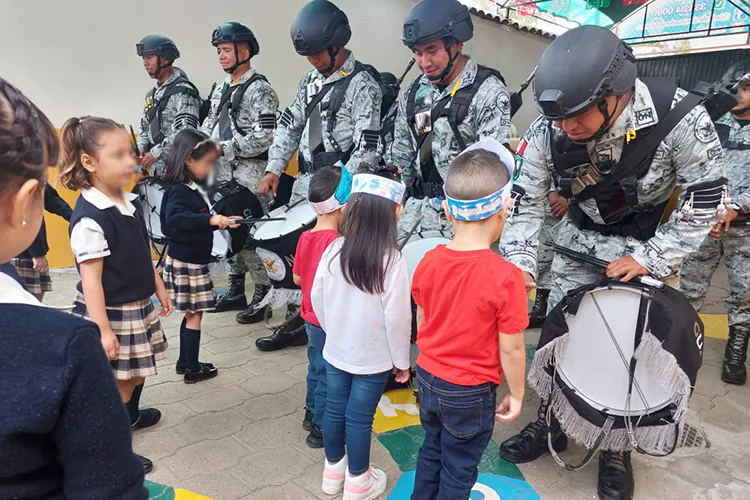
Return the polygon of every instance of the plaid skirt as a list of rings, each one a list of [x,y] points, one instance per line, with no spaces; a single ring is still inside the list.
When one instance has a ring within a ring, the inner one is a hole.
[[[117,360],[110,361],[116,379],[121,380],[152,376],[157,374],[156,361],[166,358],[165,352],[168,346],[166,337],[161,326],[158,315],[150,298],[116,306],[107,306],[106,310],[110,325],[120,344],[119,356]],[[90,320],[85,302],[84,296],[79,291],[75,299],[72,314],[85,318]]]
[[[33,294],[40,294],[52,290],[52,281],[49,273],[40,273],[33,269],[33,258],[19,257],[11,259],[11,261],[19,275],[23,280],[28,291]]]
[[[173,302],[174,310],[181,312],[192,312],[207,311],[215,309],[216,301],[212,280],[208,264],[200,264],[188,263],[166,256],[163,274],[163,280]]]

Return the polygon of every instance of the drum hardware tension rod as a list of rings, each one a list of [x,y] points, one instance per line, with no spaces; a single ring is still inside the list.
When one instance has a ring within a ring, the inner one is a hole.
[[[404,236],[401,242],[398,247],[399,251],[402,251],[405,246],[416,231],[419,225],[425,217],[421,214],[415,223],[408,233]]]

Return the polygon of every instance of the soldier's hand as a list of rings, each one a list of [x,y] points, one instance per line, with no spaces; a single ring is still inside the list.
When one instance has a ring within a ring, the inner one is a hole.
[[[272,193],[272,197],[276,197],[279,184],[279,177],[271,172],[267,172],[264,176],[260,181],[258,185],[258,190],[260,194],[268,196]]]
[[[142,159],[140,164],[142,169],[146,171],[146,172],[150,172],[153,165],[156,161],[156,159],[153,154],[149,152],[144,155]]]
[[[739,214],[737,211],[731,208],[728,208],[725,218],[716,223],[712,228],[709,235],[717,239],[721,237],[721,231],[723,226],[724,232],[729,232],[731,223]]]
[[[626,282],[637,276],[646,275],[648,274],[648,270],[640,264],[631,256],[625,256],[611,262],[606,269],[606,275],[611,278],[620,278],[621,281]]]
[[[524,279],[526,290],[529,295],[532,290],[536,288],[536,284],[533,276],[529,273],[524,271],[522,274]]]
[[[567,213],[568,209],[568,202],[566,198],[553,191],[549,193],[549,198],[551,213],[554,217],[560,219]]]

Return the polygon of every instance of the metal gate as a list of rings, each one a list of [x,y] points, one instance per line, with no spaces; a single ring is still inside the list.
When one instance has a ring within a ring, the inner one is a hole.
[[[717,81],[732,64],[743,59],[750,58],[750,49],[736,49],[723,51],[679,55],[663,57],[638,59],[637,64],[639,77],[675,77],[679,79],[680,85],[683,89],[690,90],[700,81],[709,82]]]

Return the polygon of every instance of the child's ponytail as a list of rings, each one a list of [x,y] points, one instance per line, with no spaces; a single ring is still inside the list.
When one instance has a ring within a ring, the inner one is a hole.
[[[85,116],[83,117],[71,117],[64,123],[61,133],[61,139],[63,152],[59,178],[63,186],[71,190],[85,189],[91,187],[90,174],[83,166],[80,158],[84,154],[95,157],[101,146],[101,135],[105,132],[125,128],[121,125],[107,118]]]

